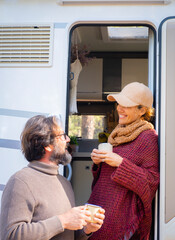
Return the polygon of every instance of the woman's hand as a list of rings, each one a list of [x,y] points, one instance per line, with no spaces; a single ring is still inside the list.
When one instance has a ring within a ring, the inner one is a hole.
[[[100,207],[98,214],[97,212],[94,216],[95,223],[88,222],[86,226],[84,226],[84,232],[87,234],[89,234],[96,231],[100,229],[103,223],[105,217],[104,212],[105,214],[105,210],[101,208]]]
[[[94,163],[98,165],[99,163],[104,162],[113,167],[117,167],[122,163],[123,159],[121,156],[115,153],[111,152],[102,151],[95,149],[94,148],[91,154],[91,159],[92,159]]]

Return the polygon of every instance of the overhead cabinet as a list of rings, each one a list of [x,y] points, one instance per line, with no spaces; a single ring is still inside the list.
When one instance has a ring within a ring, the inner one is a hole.
[[[90,61],[87,66],[84,66],[79,76],[78,83],[77,95],[78,99],[84,99],[99,100],[106,99],[106,95],[111,93],[118,92],[127,84],[134,81],[142,82],[148,85],[148,58],[122,58],[124,59],[116,58],[97,58]]]

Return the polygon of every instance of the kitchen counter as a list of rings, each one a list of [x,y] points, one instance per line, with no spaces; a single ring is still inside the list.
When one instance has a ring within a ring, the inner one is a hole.
[[[91,152],[74,152],[72,155],[73,158],[90,158],[90,156]]]

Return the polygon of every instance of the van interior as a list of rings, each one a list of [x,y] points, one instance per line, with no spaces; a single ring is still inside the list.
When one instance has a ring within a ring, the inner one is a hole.
[[[76,136],[78,144],[75,149],[71,144],[72,158],[72,176],[71,181],[75,195],[76,205],[81,205],[87,202],[91,191],[92,176],[91,172],[92,162],[90,154],[94,148],[98,148],[98,144],[102,142],[107,142],[107,137],[116,126],[118,118],[116,110],[117,103],[108,101],[106,95],[119,92],[127,84],[135,81],[142,82],[147,85],[153,90],[154,82],[154,73],[153,69],[154,61],[154,31],[150,26],[138,25],[118,25],[114,24],[98,25],[85,25],[81,24],[74,27],[70,34],[70,62],[69,95],[68,123],[68,127],[67,131],[69,136]]]

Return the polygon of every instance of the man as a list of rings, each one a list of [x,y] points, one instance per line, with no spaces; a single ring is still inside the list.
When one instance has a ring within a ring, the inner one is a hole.
[[[58,174],[58,168],[59,164],[65,165],[71,162],[71,157],[67,150],[67,145],[70,140],[58,124],[56,117],[47,117],[39,115],[28,120],[21,135],[21,139],[22,151],[25,157],[29,162],[28,166],[13,175],[9,180],[4,190],[2,198],[0,225],[1,236],[1,240],[60,240],[74,240],[74,231],[77,239],[84,240],[95,231],[99,229],[103,223],[104,215],[103,208],[100,213],[96,214],[96,223],[90,223],[90,212],[86,210],[84,206],[74,207],[74,195],[70,183],[62,176]]]

